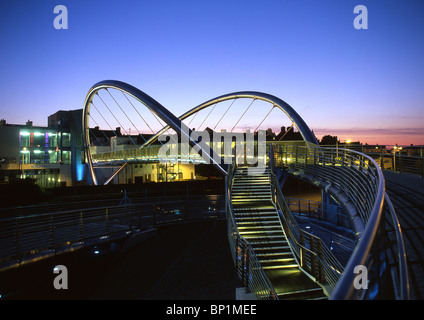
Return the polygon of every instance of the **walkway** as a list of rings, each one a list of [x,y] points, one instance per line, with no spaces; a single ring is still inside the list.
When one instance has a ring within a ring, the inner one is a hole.
[[[406,174],[400,174],[388,171],[384,171],[386,182],[386,190],[392,202],[399,220],[403,233],[411,286],[411,299],[418,300],[424,299],[424,179],[417,176]]]

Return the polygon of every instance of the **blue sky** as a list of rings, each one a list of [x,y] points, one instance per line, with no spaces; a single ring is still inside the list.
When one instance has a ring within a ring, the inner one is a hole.
[[[330,134],[367,143],[396,144],[424,144],[424,1],[400,0],[368,1],[364,0],[230,1],[169,1],[138,1],[16,0],[0,2],[0,40],[2,44],[0,52],[0,118],[6,119],[8,123],[24,123],[30,119],[37,125],[47,125],[47,116],[57,111],[82,108],[86,94],[91,86],[101,80],[112,79],[128,82],[149,94],[177,115],[211,98],[234,91],[245,90],[261,91],[275,95],[289,103],[304,119],[317,135]],[[69,29],[57,31],[52,24],[55,17],[53,10],[56,5],[65,5],[68,9]],[[357,30],[353,27],[354,7],[361,4],[368,8],[368,30]]]

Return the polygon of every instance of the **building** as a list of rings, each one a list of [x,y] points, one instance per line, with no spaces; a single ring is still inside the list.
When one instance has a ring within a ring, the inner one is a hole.
[[[60,111],[48,117],[48,127],[33,126],[32,121],[28,121],[25,125],[9,124],[3,118],[0,122],[0,183],[8,183],[18,179],[24,179],[29,178],[34,179],[36,184],[43,188],[75,185],[86,180],[86,167],[83,163],[84,158],[82,145],[82,109],[69,111]]]

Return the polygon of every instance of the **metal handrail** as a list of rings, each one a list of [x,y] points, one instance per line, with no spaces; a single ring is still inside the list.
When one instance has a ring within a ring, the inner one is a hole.
[[[326,287],[326,292],[331,293],[335,286],[343,271],[343,266],[320,238],[312,234],[301,229],[294,217],[279,187],[274,173],[275,171],[273,156],[273,150],[271,145],[269,160],[271,172],[271,182],[274,200],[276,205],[280,210],[283,221],[284,230],[289,240],[300,266],[308,273],[312,276],[316,278],[317,282]],[[305,257],[316,262],[305,264]],[[314,264],[314,263],[319,265],[318,271]]]
[[[405,248],[400,224],[391,201],[387,193],[385,193],[385,197],[388,209],[390,213],[390,216],[394,224],[394,228],[398,245],[399,274],[400,288],[401,288],[400,293],[400,300],[410,300],[409,283],[409,279],[407,267],[407,257]]]
[[[355,150],[367,155],[375,160],[382,170],[386,170],[401,173],[409,173],[424,178],[424,146],[410,146],[378,145],[373,146],[351,143],[349,144],[344,144],[343,147],[349,149]],[[322,145],[322,147],[336,147],[333,145]]]
[[[226,179],[226,190],[227,194],[226,201],[227,216],[228,236],[230,244],[230,248],[235,266],[238,272],[238,275],[243,284],[254,294],[258,300],[278,300],[278,297],[264,270],[251,245],[248,240],[241,236],[238,230],[231,198],[233,179],[236,167],[233,163],[229,167]]]
[[[108,241],[114,241],[128,236],[132,233],[166,224],[202,219],[219,218],[219,210],[209,210],[209,203],[202,197],[193,196],[189,200],[168,200],[143,203],[112,205],[103,207],[67,210],[52,212],[40,212],[36,214],[31,211],[26,215],[21,207],[19,215],[10,215],[0,219],[0,270],[17,267],[23,264],[63,252],[70,251],[97,243]]]
[[[359,265],[365,265],[370,262],[369,254],[379,240],[378,234],[382,229],[383,206],[385,202],[392,214],[392,219],[397,219],[393,207],[385,193],[385,183],[382,171],[374,159],[364,154],[351,150],[332,148],[292,146],[290,151],[289,146],[285,146],[286,150],[281,154],[282,166],[295,175],[299,175],[305,180],[316,184],[330,192],[342,202],[351,216],[354,228],[357,233],[358,244],[332,294],[331,299],[353,299],[358,293],[354,286],[354,280],[356,276],[355,267]],[[406,258],[402,249],[403,243],[399,226],[395,221],[396,232],[398,239],[399,252],[403,254],[400,258],[400,277],[403,281],[400,288],[402,298],[407,298],[409,289],[407,283]]]

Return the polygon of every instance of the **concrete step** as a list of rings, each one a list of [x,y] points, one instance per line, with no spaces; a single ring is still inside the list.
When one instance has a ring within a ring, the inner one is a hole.
[[[281,300],[321,300],[328,299],[325,295],[322,288],[319,287],[317,288],[308,289],[304,290],[292,291],[278,294],[278,298]]]

